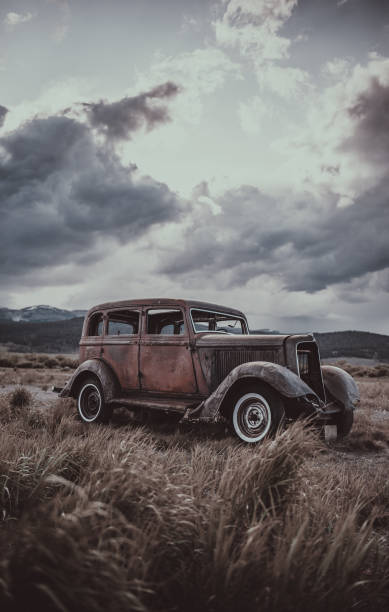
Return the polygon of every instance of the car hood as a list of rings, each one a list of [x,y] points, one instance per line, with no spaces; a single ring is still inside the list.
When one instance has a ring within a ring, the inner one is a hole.
[[[236,334],[220,333],[216,332],[210,333],[205,332],[196,336],[196,345],[201,348],[215,347],[226,348],[237,348],[243,346],[270,346],[274,347],[282,346],[284,342],[289,336],[287,335],[266,335]]]

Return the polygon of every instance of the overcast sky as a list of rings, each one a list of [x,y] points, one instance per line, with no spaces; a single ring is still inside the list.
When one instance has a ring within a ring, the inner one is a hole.
[[[102,301],[141,297],[192,297],[234,306],[248,313],[250,326],[288,331],[356,329],[389,333],[389,8],[388,0],[72,0],[0,0],[0,306],[19,307],[42,303],[68,308],[87,308]]]

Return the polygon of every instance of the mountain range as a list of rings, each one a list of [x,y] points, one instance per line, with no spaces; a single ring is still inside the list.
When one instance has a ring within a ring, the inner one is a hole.
[[[0,321],[29,322],[44,322],[68,320],[77,317],[84,317],[87,311],[88,310],[70,310],[62,309],[46,305],[37,305],[35,306],[31,306],[20,309],[12,309],[4,307],[0,307]]]

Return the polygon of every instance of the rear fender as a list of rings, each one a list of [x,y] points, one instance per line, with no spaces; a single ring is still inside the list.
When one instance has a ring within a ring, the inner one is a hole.
[[[78,387],[81,381],[86,378],[91,374],[97,377],[102,387],[104,393],[104,397],[107,402],[117,396],[119,388],[118,382],[115,375],[111,369],[106,363],[99,359],[90,359],[85,361],[77,368],[68,382],[59,395],[61,397],[76,397]]]
[[[288,398],[296,398],[308,395],[314,396],[317,400],[318,404],[323,404],[313,390],[300,378],[295,373],[283,366],[271,362],[257,361],[242,364],[234,368],[211,395],[197,408],[192,413],[187,415],[190,418],[195,416],[200,419],[212,421],[217,420],[222,405],[228,393],[239,380],[244,379],[250,379],[265,383],[271,387],[282,396]]]
[[[336,366],[324,365],[322,368],[322,373],[325,389],[338,401],[347,409],[354,409],[360,400],[359,390],[352,376],[342,369]]]

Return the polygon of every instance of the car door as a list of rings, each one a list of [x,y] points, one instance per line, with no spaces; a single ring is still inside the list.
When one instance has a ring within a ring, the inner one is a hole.
[[[107,315],[106,332],[104,341],[102,358],[112,369],[116,375],[123,390],[139,390],[139,345],[140,317],[141,313],[140,309],[130,309],[122,308],[108,311]]]
[[[188,332],[183,311],[178,308],[151,308],[144,308],[142,319],[142,335],[140,343],[140,382],[142,391],[169,393],[176,393],[193,394],[197,392],[197,386],[189,340]]]
[[[99,311],[91,314],[84,327],[83,334],[80,341],[79,363],[81,363],[89,359],[97,359],[101,357],[104,335],[105,320],[104,313]]]

